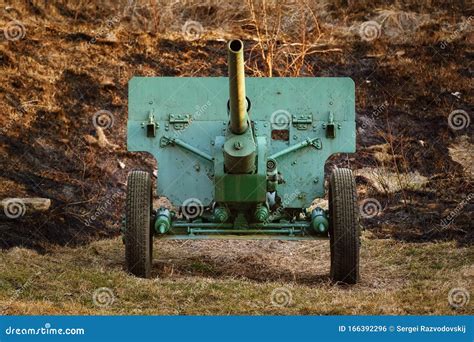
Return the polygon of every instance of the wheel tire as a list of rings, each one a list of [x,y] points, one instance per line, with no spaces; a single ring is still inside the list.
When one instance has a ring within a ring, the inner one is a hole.
[[[329,192],[329,230],[330,242],[331,264],[330,274],[332,281],[350,284],[356,284],[359,280],[359,260],[360,238],[358,220],[358,213],[356,187],[354,178],[350,169],[341,168],[334,170],[330,177]]]
[[[128,271],[136,276],[149,279],[152,266],[152,256],[153,238],[151,226],[152,206],[152,186],[149,173],[141,171],[132,171],[128,176],[128,180],[126,200],[126,219],[125,246],[126,262]]]

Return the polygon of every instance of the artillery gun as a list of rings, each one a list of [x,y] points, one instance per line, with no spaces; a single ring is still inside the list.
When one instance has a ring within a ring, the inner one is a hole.
[[[336,168],[330,176],[328,183],[328,210],[318,207],[309,209],[314,199],[325,196],[325,162],[333,154],[343,152],[355,152],[355,94],[353,81],[349,78],[324,78],[309,77],[287,78],[244,78],[244,49],[242,40],[232,40],[227,44],[228,56],[228,77],[133,77],[129,83],[128,150],[149,152],[158,160],[157,195],[167,197],[175,209],[153,206],[152,180],[148,172],[132,171],[128,177],[124,239],[127,269],[138,277],[149,277],[152,265],[153,238],[171,239],[248,238],[267,238],[291,240],[330,239],[331,277],[335,282],[356,283],[359,278],[359,232],[355,182],[350,169]]]

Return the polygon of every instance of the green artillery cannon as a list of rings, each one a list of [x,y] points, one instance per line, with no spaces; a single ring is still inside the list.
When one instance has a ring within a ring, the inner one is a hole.
[[[341,152],[355,152],[355,94],[353,81],[349,78],[245,78],[244,71],[243,43],[239,39],[228,42],[228,77],[133,77],[129,83],[128,151],[148,151],[158,160],[157,195],[168,198],[174,208],[153,208],[152,180],[148,172],[134,171],[129,174],[126,204],[126,216],[124,237],[128,270],[136,276],[149,277],[152,263],[152,237],[167,239],[250,238],[268,238],[294,240],[329,238],[331,254],[331,277],[335,282],[356,283],[359,277],[359,233],[355,183],[350,169],[335,169],[328,179],[329,210],[319,208],[309,209],[314,199],[325,196],[325,162],[333,154]]]

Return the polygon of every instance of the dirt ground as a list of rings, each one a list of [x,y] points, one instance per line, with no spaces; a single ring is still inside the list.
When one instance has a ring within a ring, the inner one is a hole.
[[[296,5],[286,8],[292,15],[278,37],[269,32],[264,37],[258,19],[253,20],[250,3],[237,10],[226,2],[211,2],[207,5],[182,4],[186,11],[171,7],[154,17],[153,2],[137,2],[134,7],[127,7],[127,2],[95,6],[90,2],[58,1],[45,4],[40,1],[8,2],[1,10],[0,23],[5,27],[16,21],[22,22],[21,39],[9,41],[5,34],[0,49],[1,86],[0,193],[1,198],[44,197],[52,199],[52,209],[45,213],[26,215],[15,221],[1,216],[1,247],[28,246],[43,250],[48,243],[75,244],[117,235],[122,215],[126,174],[133,169],[155,170],[155,162],[145,155],[127,153],[125,143],[127,104],[127,81],[134,75],[161,76],[220,76],[226,73],[224,40],[231,36],[242,37],[248,47],[247,62],[249,76],[268,74],[269,50],[265,60],[259,52],[259,39],[267,42],[267,50],[273,47],[272,76],[350,76],[356,83],[358,142],[356,155],[340,156],[328,162],[328,173],[334,165],[349,166],[354,169],[375,170],[376,178],[366,172],[358,175],[360,199],[374,198],[381,203],[381,214],[365,220],[364,225],[378,236],[413,241],[453,239],[461,243],[471,243],[473,236],[471,223],[473,204],[464,199],[473,192],[472,171],[472,125],[460,130],[450,129],[448,115],[456,109],[472,112],[472,72],[473,36],[468,6],[462,2],[445,5],[419,2],[395,8],[374,2],[370,12],[356,4],[338,5],[323,2],[312,9],[319,17],[301,19]],[[303,19],[308,48],[302,63],[298,59],[289,65],[278,50],[289,44],[297,44],[301,36],[298,26]],[[106,142],[102,142],[92,123],[93,116],[99,109],[113,113],[113,126],[104,131]],[[368,41],[361,38],[359,25],[370,18],[384,23],[377,39]],[[191,40],[182,32],[182,24],[199,18],[205,28],[199,39]],[[463,200],[467,203],[449,226],[441,223]],[[88,220],[105,203],[112,203],[92,224]],[[423,179],[414,182],[406,175],[416,171]],[[387,182],[397,183],[395,187],[385,186]]]
[[[274,313],[274,307],[265,300],[256,304],[253,300],[233,311],[228,305],[237,305],[240,286],[253,299],[281,285],[296,287],[295,298],[306,298],[312,304],[285,307],[283,313],[449,313],[445,295],[456,281],[462,283],[466,278],[461,275],[444,284],[446,265],[454,263],[457,271],[472,266],[474,196],[472,94],[474,32],[472,28],[473,7],[464,1],[409,1],[388,5],[382,1],[270,1],[264,9],[260,2],[247,1],[242,6],[230,1],[180,2],[154,1],[4,1],[0,6],[0,136],[0,199],[30,197],[51,198],[51,209],[45,212],[28,212],[14,220],[0,212],[0,246],[5,269],[16,264],[15,253],[47,262],[49,271],[55,272],[78,262],[69,272],[84,274],[76,268],[94,261],[94,275],[101,279],[84,285],[59,278],[55,286],[85,288],[86,295],[61,291],[56,295],[46,291],[51,278],[19,295],[24,301],[7,306],[12,313],[90,313],[90,291],[99,286],[107,287],[109,275],[113,282],[123,277],[120,235],[127,173],[135,168],[159,173],[159,166],[147,154],[131,154],[126,151],[127,83],[132,76],[226,76],[226,40],[235,36],[245,40],[247,76],[349,76],[356,83],[357,153],[332,157],[326,164],[327,174],[336,166],[351,167],[355,172],[362,215],[366,202],[378,204],[375,213],[360,216],[368,248],[365,252],[365,282],[355,289],[331,289],[326,277],[327,265],[315,266],[319,260],[327,260],[327,248],[288,244],[229,242],[221,247],[227,250],[237,248],[238,252],[215,259],[211,242],[207,253],[202,242],[178,244],[158,242],[165,252],[155,263],[155,270],[168,294],[178,292],[178,306],[140,308],[131,302],[145,292],[130,293],[132,284],[154,289],[156,300],[165,297],[153,284],[127,278],[126,306],[111,306],[117,314],[133,307],[136,312],[193,313],[191,302],[208,290],[218,299],[204,304],[204,313]],[[383,248],[415,254],[419,263],[431,262],[439,279],[426,281],[412,274],[404,283],[403,258],[392,255],[388,266],[383,259],[371,262],[371,254],[383,256]],[[24,285],[35,266],[25,267],[21,274],[2,273],[3,302]],[[283,245],[302,260],[305,269],[269,267]],[[93,119],[98,110],[111,112],[113,120],[104,130],[95,128]],[[388,293],[389,303],[377,310],[355,303],[363,297],[382,299]],[[182,261],[172,248],[178,246],[191,254]],[[429,302],[410,310],[410,302],[422,298]],[[327,304],[342,293],[338,307]],[[198,291],[192,299],[186,299],[186,291]],[[180,291],[183,279],[193,285]],[[227,262],[235,263],[240,267],[226,269]],[[446,248],[453,256],[440,257]],[[71,298],[61,307],[59,298]],[[236,285],[234,293],[221,294]],[[398,274],[392,284],[392,271]],[[372,267],[383,268],[379,274]]]
[[[79,248],[58,247],[48,254],[42,255],[29,249],[15,247],[0,253],[0,270],[2,277],[0,284],[0,309],[3,314],[192,314],[204,315],[218,314],[299,314],[307,315],[330,314],[398,315],[409,314],[474,314],[474,306],[466,301],[466,293],[472,293],[474,281],[473,252],[471,248],[456,246],[455,242],[431,243],[404,243],[389,239],[372,239],[365,235],[362,240],[361,271],[361,282],[354,286],[334,286],[329,279],[329,247],[327,241],[306,241],[302,242],[280,241],[156,241],[152,279],[140,279],[125,273],[123,262],[123,247],[121,239],[101,240]],[[461,291],[453,297],[449,294],[454,290]]]

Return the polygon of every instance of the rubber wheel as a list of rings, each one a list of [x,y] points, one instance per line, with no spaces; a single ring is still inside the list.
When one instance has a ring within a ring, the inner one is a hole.
[[[153,238],[151,226],[152,206],[152,186],[149,173],[141,171],[132,171],[128,176],[128,180],[126,200],[126,220],[125,243],[125,250],[126,262],[128,271],[136,276],[149,279],[152,266],[152,256]]]
[[[359,280],[359,260],[360,238],[358,220],[358,213],[356,187],[354,178],[350,169],[341,168],[334,170],[330,177],[329,190],[329,226],[330,246],[331,262],[330,275],[333,282],[341,282],[349,284],[356,284]]]

